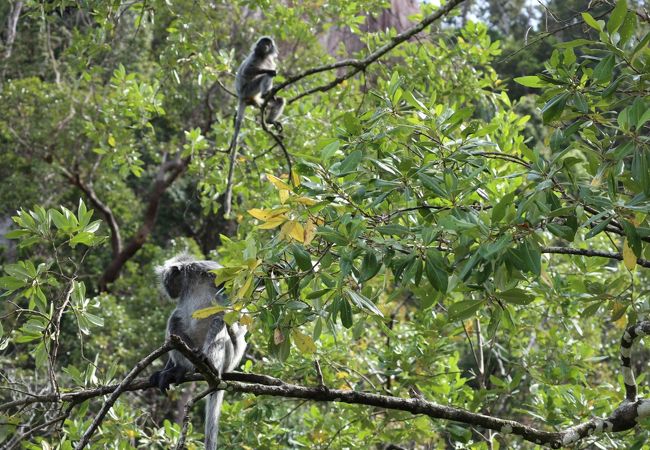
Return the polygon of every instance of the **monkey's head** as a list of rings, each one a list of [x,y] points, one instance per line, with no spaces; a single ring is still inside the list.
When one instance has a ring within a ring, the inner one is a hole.
[[[189,288],[201,285],[218,290],[214,283],[215,274],[211,271],[223,267],[214,261],[203,260],[199,260],[187,254],[180,254],[166,261],[163,266],[156,267],[156,271],[160,276],[162,285],[170,298],[175,299],[181,297],[181,294]]]
[[[277,49],[273,40],[273,39],[267,36],[262,36],[256,43],[254,47],[254,52],[256,56],[260,58],[264,58],[272,54],[277,53]]]

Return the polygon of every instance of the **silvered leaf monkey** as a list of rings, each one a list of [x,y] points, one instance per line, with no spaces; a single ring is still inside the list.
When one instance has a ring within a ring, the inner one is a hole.
[[[246,346],[245,335],[247,330],[246,326],[235,323],[229,327],[223,320],[223,312],[204,319],[195,319],[191,316],[196,310],[208,307],[215,303],[224,304],[223,290],[215,285],[215,275],[212,271],[221,267],[217,262],[197,260],[187,255],[180,255],[165,262],[163,266],[157,269],[164,289],[172,299],[177,299],[177,305],[168,320],[166,336],[177,335],[190,347],[202,353],[217,371],[219,375],[233,370],[241,362]],[[192,363],[176,350],[172,350],[164,369],[152,375],[149,381],[158,386],[164,394],[171,384],[182,381],[186,372],[195,370]],[[223,389],[210,394],[206,404],[205,445],[206,449],[213,450],[217,449],[218,424],[224,393]]]
[[[274,78],[277,74],[277,65],[276,61],[277,53],[277,48],[272,38],[264,36],[257,41],[249,54],[240,66],[237,72],[235,81],[238,106],[235,121],[233,136],[229,149],[229,169],[224,204],[224,212],[226,216],[230,214],[232,202],[232,184],[236,155],[237,141],[246,106],[251,105],[261,107],[264,102],[264,96],[272,87]],[[278,120],[285,106],[285,100],[279,97],[274,97],[267,100],[267,109],[266,118],[261,118],[267,123],[273,124],[279,131],[283,128]]]

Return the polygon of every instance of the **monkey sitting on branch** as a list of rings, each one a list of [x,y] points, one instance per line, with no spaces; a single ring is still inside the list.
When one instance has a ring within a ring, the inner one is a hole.
[[[273,79],[277,74],[277,66],[276,59],[278,54],[276,46],[272,38],[266,36],[259,38],[250,53],[240,66],[236,74],[235,84],[238,102],[233,135],[229,149],[229,167],[224,204],[224,216],[230,215],[232,204],[232,189],[234,169],[237,153],[237,142],[246,106],[251,105],[261,108],[264,103],[264,97],[271,89],[273,85]],[[278,97],[272,97],[266,101],[267,105],[266,118],[262,117],[263,122],[271,124],[281,132],[282,126],[278,120],[285,106],[285,99]]]
[[[179,255],[165,262],[163,266],[157,269],[166,293],[173,299],[177,299],[177,305],[168,320],[166,334],[167,339],[170,335],[179,336],[188,346],[202,353],[219,375],[234,370],[239,364],[244,354],[246,346],[245,335],[248,328],[235,322],[229,327],[224,321],[222,312],[204,319],[196,319],[191,316],[197,310],[213,306],[214,302],[225,305],[226,301],[222,288],[215,285],[215,275],[213,271],[222,266],[213,261],[199,260],[187,255]],[[194,365],[177,350],[172,350],[164,369],[153,374],[150,378],[150,382],[158,387],[165,394],[171,383],[180,383],[187,372],[194,372]],[[205,435],[205,449],[215,450],[217,446],[218,426],[224,391],[219,390],[210,394],[206,404]]]

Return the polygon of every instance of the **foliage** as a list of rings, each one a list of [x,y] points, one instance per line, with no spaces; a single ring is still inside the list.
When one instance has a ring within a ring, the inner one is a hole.
[[[617,344],[624,327],[648,316],[648,270],[650,266],[650,118],[648,26],[621,0],[606,13],[586,11],[579,17],[590,30],[570,41],[548,41],[549,56],[541,73],[521,73],[509,65],[491,66],[503,51],[483,22],[440,28],[400,45],[352,79],[288,104],[282,141],[291,158],[292,170],[273,137],[251,119],[245,122],[236,173],[234,217],[223,217],[220,207],[234,102],[220,84],[230,89],[234,68],[259,33],[278,39],[283,67],[276,83],[308,69],[335,61],[318,42],[332,30],[349,28],[371,51],[390,41],[397,31],[360,31],[368,8],[356,2],[302,2],[289,8],[279,2],[204,3],[180,0],[136,2],[27,2],[11,57],[2,62],[0,116],[3,174],[16,167],[0,188],[1,212],[14,214],[7,261],[3,266],[1,340],[2,404],[19,397],[18,392],[64,392],[119,382],[135,363],[161,343],[169,306],[160,302],[153,268],[179,250],[218,258],[224,267],[216,274],[234,302],[224,318],[250,326],[248,358],[242,369],[308,385],[319,383],[312,361],[320,361],[326,386],[409,398],[414,391],[431,401],[551,429],[562,429],[594,416],[605,416],[623,399]],[[468,448],[534,448],[516,436],[400,412],[359,406],[228,394],[219,438],[227,448],[383,448],[390,443],[411,448],[445,448],[449,441]],[[169,448],[178,441],[184,396],[175,388],[168,400],[150,393],[123,393],[92,440],[98,448]],[[72,448],[102,406],[99,398],[72,405],[62,420],[46,404],[1,411],[0,442],[6,442],[49,420],[50,424],[23,437],[22,448]],[[634,432],[597,435],[583,442],[604,448],[641,448],[649,435],[644,422]],[[145,229],[147,242],[136,249],[106,293],[98,280],[121,249],[138,240]],[[290,99],[335,77],[325,70],[286,87],[277,94]],[[164,165],[172,160],[185,164],[166,189],[160,205],[151,202]],[[505,77],[535,93],[539,116],[523,115],[533,98],[509,94]],[[187,446],[201,448],[201,412],[194,408]],[[434,6],[423,5],[418,21]],[[640,375],[640,396],[648,393]],[[234,35],[230,23],[242,24]]]

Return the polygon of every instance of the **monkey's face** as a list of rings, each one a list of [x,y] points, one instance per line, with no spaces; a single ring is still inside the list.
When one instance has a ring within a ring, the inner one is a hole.
[[[262,57],[262,58],[275,53],[277,51],[274,43],[272,39],[267,37],[264,37],[259,39],[255,47],[255,53],[258,57]]]
[[[175,299],[179,297],[181,293],[183,285],[183,274],[180,268],[175,266],[171,266],[165,273],[163,280],[163,284],[170,298]]]

